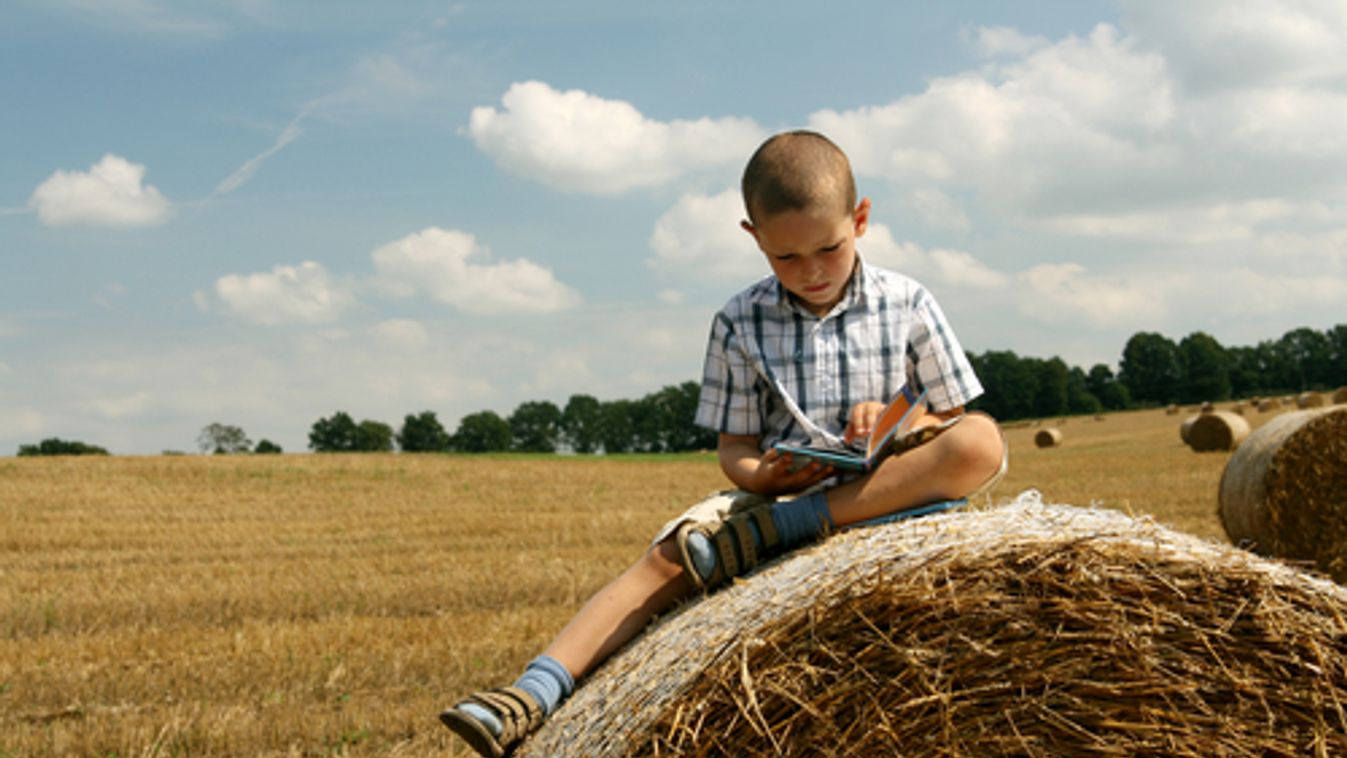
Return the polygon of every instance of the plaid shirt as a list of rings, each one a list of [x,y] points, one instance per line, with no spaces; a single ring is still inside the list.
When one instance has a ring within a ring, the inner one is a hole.
[[[794,301],[774,276],[766,277],[733,297],[714,318],[709,338],[696,420],[699,425],[730,435],[757,435],[762,450],[777,442],[839,446],[851,407],[865,401],[888,402],[906,383],[929,392],[927,403],[934,412],[962,406],[982,393],[982,387],[937,303],[926,289],[908,277],[868,265],[858,264],[841,302],[823,318],[817,317]]]

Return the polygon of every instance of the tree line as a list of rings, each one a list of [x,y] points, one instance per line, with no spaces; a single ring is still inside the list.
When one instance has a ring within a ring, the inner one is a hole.
[[[1304,326],[1252,346],[1224,346],[1204,331],[1193,332],[1177,342],[1156,332],[1137,332],[1125,344],[1117,373],[1103,363],[1085,369],[1054,358],[1021,357],[1009,350],[967,355],[986,392],[969,405],[1004,421],[1027,418],[1085,414],[1177,403],[1217,402],[1233,398],[1324,390],[1347,384],[1347,323],[1320,332]],[[398,429],[380,420],[356,421],[343,410],[315,421],[308,433],[308,448],[316,452],[493,452],[656,453],[714,449],[717,434],[693,424],[700,387],[695,380],[665,387],[637,400],[600,400],[588,394],[573,394],[563,407],[549,401],[525,401],[506,417],[488,409],[464,416],[450,433],[431,410],[407,415]],[[265,439],[254,445],[241,428],[214,422],[203,429],[197,441],[201,453],[280,453],[281,447]],[[108,454],[104,448],[52,438],[35,445],[21,445],[19,455]]]
[[[1337,325],[1323,332],[1304,327],[1291,330],[1276,340],[1264,340],[1252,346],[1225,346],[1204,331],[1193,332],[1177,342],[1156,332],[1139,332],[1127,340],[1116,374],[1108,365],[1096,364],[1087,371],[1067,364],[1059,358],[1043,359],[1018,356],[1010,351],[992,351],[968,357],[987,392],[969,405],[1002,420],[1094,413],[1179,403],[1217,402],[1239,397],[1296,393],[1308,390],[1325,390],[1347,384],[1347,325]]]

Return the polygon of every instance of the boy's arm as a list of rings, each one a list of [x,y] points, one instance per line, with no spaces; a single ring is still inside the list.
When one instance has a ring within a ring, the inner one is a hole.
[[[721,433],[718,442],[718,454],[721,467],[728,478],[740,489],[760,494],[774,496],[802,491],[833,474],[832,467],[813,461],[791,472],[791,456],[772,449],[762,452],[759,448],[759,438],[754,435],[733,435]]]

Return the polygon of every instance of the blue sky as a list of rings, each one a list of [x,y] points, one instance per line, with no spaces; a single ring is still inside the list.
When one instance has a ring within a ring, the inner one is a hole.
[[[84,441],[130,455],[192,449],[202,427],[220,421],[302,452],[311,423],[338,410],[398,426],[405,415],[431,409],[451,431],[464,414],[580,394],[629,399],[699,375],[704,336],[716,307],[767,269],[737,222],[742,213],[733,189],[746,156],[769,133],[802,125],[824,131],[848,151],[875,215],[860,248],[866,260],[911,274],[935,292],[968,350],[1006,349],[1083,366],[1117,362],[1126,337],[1144,329],[1177,338],[1201,329],[1228,345],[1252,344],[1302,325],[1322,330],[1347,320],[1347,9],[1339,2],[855,2],[840,6],[771,2],[508,2],[326,3],[33,0],[0,8],[0,414],[0,456],[51,436]]]

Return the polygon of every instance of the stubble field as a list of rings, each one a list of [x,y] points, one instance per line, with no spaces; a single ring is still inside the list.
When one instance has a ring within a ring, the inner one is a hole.
[[[588,596],[640,554],[652,532],[674,512],[724,483],[712,454],[613,458],[374,455],[206,456],[0,459],[0,756],[301,755],[461,755],[435,716],[472,688],[509,682]],[[1102,506],[1150,516],[1176,529],[1215,540],[1225,539],[1215,513],[1217,485],[1228,453],[1193,453],[1179,441],[1179,417],[1156,410],[1043,422],[1062,429],[1060,448],[1036,449],[1032,424],[1008,428],[1011,470],[990,497],[994,503],[1035,487],[1048,502]],[[1276,415],[1247,412],[1255,428]]]

